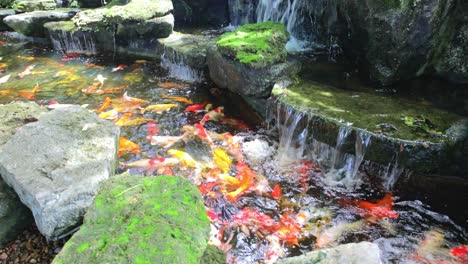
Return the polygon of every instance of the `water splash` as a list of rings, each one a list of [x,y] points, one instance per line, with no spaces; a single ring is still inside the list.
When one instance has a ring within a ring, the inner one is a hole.
[[[203,73],[201,70],[195,69],[189,66],[184,56],[182,56],[173,51],[165,50],[161,57],[161,66],[167,70],[170,77],[176,78],[184,81],[201,82],[203,79]]]
[[[59,30],[49,30],[49,35],[55,50],[65,53],[72,53],[87,54],[89,55],[97,53],[96,48],[96,42],[91,32],[78,31],[76,32],[70,32]]]
[[[382,175],[382,183],[384,188],[388,191],[392,190],[392,189],[394,185],[405,170],[405,169],[399,166],[398,152],[395,156],[394,162],[388,164],[380,175]]]

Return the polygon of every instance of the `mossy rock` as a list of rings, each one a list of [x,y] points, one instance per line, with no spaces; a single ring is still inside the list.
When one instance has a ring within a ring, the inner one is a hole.
[[[134,176],[119,176],[111,179],[103,184],[100,194],[96,198],[85,217],[83,226],[66,244],[53,263],[166,263],[199,263],[206,249],[210,228],[200,193],[189,181],[183,178],[171,176],[150,177]]]
[[[236,31],[222,35],[217,42],[217,48],[223,55],[233,59],[235,59],[246,65],[257,68],[269,66],[273,64],[285,61],[287,54],[285,46],[289,38],[289,34],[283,24],[271,22],[263,22],[265,23],[251,24],[247,24],[239,27]]]
[[[53,0],[22,0],[20,1],[16,1],[12,4],[12,8],[17,12],[28,12],[46,10],[52,10],[57,8],[57,3]]]

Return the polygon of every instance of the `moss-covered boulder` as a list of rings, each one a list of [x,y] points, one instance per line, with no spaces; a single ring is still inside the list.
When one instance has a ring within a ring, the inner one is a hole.
[[[58,7],[54,0],[17,0],[13,3],[12,8],[17,12],[21,12],[19,13],[37,11],[52,10]]]
[[[104,183],[100,192],[85,217],[83,226],[66,244],[52,263],[84,263],[89,264],[98,263],[199,263],[207,247],[210,228],[200,193],[189,181],[183,178],[170,176],[151,177],[133,176],[117,176]]]
[[[63,11],[37,11],[19,14],[7,16],[4,20],[6,24],[17,32],[27,36],[36,37],[46,37],[46,31],[43,27],[45,23],[55,21],[63,21],[71,19],[76,13],[76,11],[70,10]]]
[[[283,62],[285,61],[287,54],[285,46],[289,38],[289,35],[284,25],[279,23],[267,22],[262,23],[243,25],[233,32],[222,35],[216,44],[218,49],[221,54],[229,58],[234,59],[250,67],[257,68],[270,66],[276,63]]]
[[[210,77],[219,87],[228,89],[243,96],[248,96],[258,98],[268,97],[275,82],[286,77],[295,75],[300,69],[300,64],[293,60],[287,60],[287,52],[285,46],[288,40],[288,34],[284,26],[281,24],[270,22],[255,24],[248,24],[241,27],[236,31],[222,35],[217,42],[208,47],[208,55],[207,59],[208,63]]]

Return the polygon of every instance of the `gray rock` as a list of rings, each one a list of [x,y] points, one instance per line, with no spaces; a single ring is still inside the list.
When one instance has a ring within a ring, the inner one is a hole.
[[[174,13],[176,17],[176,22],[177,26],[188,26],[201,25],[206,26],[219,27],[224,25],[228,25],[229,21],[228,6],[228,1],[210,0],[173,0],[174,9]]]
[[[57,239],[68,232],[80,223],[84,214],[96,195],[99,183],[113,175],[116,164],[116,156],[119,133],[119,128],[107,121],[102,120],[94,114],[78,106],[72,106],[67,108],[57,109],[41,116],[38,122],[25,125],[5,144],[0,155],[0,173],[7,184],[15,190],[22,202],[32,210],[37,225],[41,233],[48,239]]]
[[[167,176],[149,177],[134,175],[126,175],[114,177],[104,183],[98,195],[86,214],[83,225],[65,245],[53,262],[57,264],[64,263],[168,263],[226,263],[218,260],[223,258],[223,252],[217,252],[212,248],[205,254],[204,261],[200,261],[207,247],[210,229],[210,223],[205,211],[202,198],[196,187],[189,181],[182,177]]]
[[[380,250],[377,245],[369,242],[362,242],[358,243],[353,243],[341,245],[333,248],[318,250],[299,256],[288,258],[277,261],[278,264],[359,264],[363,263],[368,264],[378,264],[382,263],[380,259]]]
[[[53,0],[16,0],[14,4],[13,3],[13,8],[15,11],[20,13],[27,12],[46,10],[52,10],[56,8],[57,6],[56,2]]]
[[[126,24],[127,23],[118,24],[116,33],[116,37],[122,40],[127,41],[139,38],[166,38],[172,33],[174,25],[174,17],[171,13],[167,15],[162,17],[156,17],[142,22]]]
[[[21,203],[18,197],[11,188],[9,188],[5,182],[0,178],[0,248],[10,241],[14,239],[24,228],[33,223],[33,219],[30,210],[25,206]]]
[[[275,82],[286,77],[296,75],[300,70],[300,64],[296,61],[291,60],[283,63],[277,63],[268,67],[256,68],[249,67],[237,61],[224,57],[215,47],[210,47],[208,50],[208,59],[209,73],[212,80],[221,88],[226,88],[235,93],[237,93],[243,96],[260,97],[268,97],[271,93],[271,91]]]
[[[98,0],[78,0],[78,4],[80,8],[95,8],[103,6],[104,1]]]
[[[24,35],[34,37],[46,37],[46,31],[43,26],[45,23],[55,21],[63,21],[71,19],[76,13],[76,11],[35,11],[33,12],[8,16],[4,20],[5,23],[16,31]]]
[[[16,13],[13,9],[0,9],[0,31],[11,31],[12,29],[7,25],[3,22],[3,19],[8,16],[13,15]]]

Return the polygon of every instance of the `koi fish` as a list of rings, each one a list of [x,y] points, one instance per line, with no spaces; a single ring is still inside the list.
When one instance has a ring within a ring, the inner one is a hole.
[[[117,93],[122,91],[122,90],[126,88],[125,84],[120,86],[112,88],[100,89],[99,89],[94,92],[94,94],[100,95],[105,94]]]
[[[84,87],[81,91],[81,92],[85,94],[91,94],[96,93],[96,92],[101,86],[102,85],[98,82],[93,83],[92,85],[85,89]]]
[[[162,83],[158,83],[158,86],[162,88],[169,89],[173,88],[177,89],[181,89],[186,87],[181,83],[169,82],[164,82]]]
[[[32,71],[35,67],[35,65],[30,65],[26,67],[24,71],[18,74],[18,77],[21,79],[25,77],[26,76],[31,74],[31,69]]]
[[[57,62],[56,63],[55,65],[58,67],[64,67],[65,65],[65,64]]]
[[[195,128],[194,135],[198,136],[201,140],[205,141],[210,145],[214,144],[208,132],[204,127],[203,125],[199,124],[195,124],[194,126]]]
[[[178,159],[182,164],[185,167],[197,168],[198,167],[198,163],[187,153],[183,151],[172,149],[171,149],[167,151],[169,155],[171,155]]]
[[[154,136],[158,134],[159,130],[155,122],[153,121],[148,121],[147,124],[147,133],[148,137],[150,137]]]
[[[73,73],[73,71],[69,70],[61,70],[57,72],[54,76],[54,77],[58,77],[68,75]]]
[[[128,67],[124,64],[119,64],[119,65],[111,70],[111,72],[115,72],[121,70],[122,70],[126,67]]]
[[[373,219],[377,220],[386,217],[394,219],[399,217],[399,214],[393,211],[393,201],[392,194],[388,193],[380,200],[376,203],[372,203],[367,201],[356,201],[355,204],[364,211],[360,214],[364,217]]]
[[[174,107],[176,107],[176,104],[157,104],[155,105],[151,105],[144,108],[140,108],[142,109],[140,110],[141,114],[143,114],[147,111],[153,111],[159,114],[160,114],[165,111],[168,111]]]
[[[275,185],[272,192],[271,193],[271,197],[274,199],[281,199],[282,195],[282,191],[279,185],[280,184],[275,184]]]
[[[11,74],[9,74],[0,78],[0,84],[3,84],[7,82],[11,76]]]
[[[36,83],[35,87],[29,92],[19,92],[18,95],[23,98],[30,100],[34,100],[36,98],[35,95],[39,90],[40,88],[38,84]]]
[[[434,229],[426,232],[424,237],[420,243],[414,255],[410,257],[414,259],[421,263],[438,263],[443,260],[451,257],[451,251],[445,248],[445,236],[443,231],[439,229]]]
[[[153,159],[144,159],[124,164],[124,167],[129,168],[143,169],[144,170],[150,174],[154,173],[156,170],[160,169],[164,169],[178,164],[179,160],[175,158],[155,158]]]
[[[231,227],[235,227],[244,225],[253,227],[258,230],[261,230],[268,234],[272,234],[278,230],[278,223],[275,222],[271,216],[262,213],[252,208],[247,207],[244,208],[233,216],[230,223],[228,225]]]
[[[98,65],[97,65],[93,63],[85,62],[87,63],[84,63],[86,66],[92,68],[99,69],[101,70],[105,68],[104,66]]]
[[[223,123],[227,124],[234,127],[238,129],[245,130],[250,130],[250,128],[244,121],[232,118],[221,117],[220,121]]]
[[[80,57],[80,54],[76,53],[65,53],[64,56],[71,58],[76,58]]]
[[[113,120],[117,118],[118,118],[118,114],[120,114],[114,109],[112,109],[112,110],[100,113],[99,116],[102,119]]]
[[[121,157],[123,153],[128,152],[130,152],[134,154],[138,154],[140,150],[140,149],[139,145],[131,141],[124,137],[120,137],[119,139],[119,143],[118,156]]]
[[[133,97],[128,96],[127,92],[125,92],[121,99],[122,102],[126,102],[130,103],[143,105],[148,103],[148,101],[141,99]]]
[[[183,136],[148,136],[151,145],[156,145],[160,146],[164,148],[169,148],[173,145],[182,140],[185,138],[185,135],[181,135]]]
[[[451,249],[450,252],[452,256],[457,258],[459,263],[461,264],[464,263],[468,263],[468,246],[466,245],[461,245],[461,246],[454,248]]]
[[[104,84],[104,81],[108,78],[103,77],[103,75],[99,74],[98,74],[96,78],[93,80],[96,80],[101,84],[101,88]]]
[[[103,100],[102,105],[98,110],[97,108],[96,113],[100,113],[104,111],[106,109],[111,106],[112,102],[112,99],[109,97],[107,97]]]
[[[223,116],[224,118],[224,107],[220,106],[210,111],[206,114],[205,115],[200,122],[200,124],[204,125],[204,123],[210,120],[213,121],[219,121]]]
[[[168,99],[178,102],[180,102],[188,104],[193,104],[193,101],[185,97],[175,96],[167,96],[163,95],[162,97],[166,99]]]
[[[237,164],[237,169],[238,177],[240,181],[240,184],[236,190],[232,192],[230,192],[226,194],[226,198],[233,202],[236,202],[238,198],[239,197],[246,192],[251,188],[254,186],[255,182],[254,180],[256,175],[244,162],[239,161]]]
[[[139,67],[137,68],[136,68],[130,72],[133,74],[136,73],[143,71],[143,68]]]
[[[7,44],[8,43],[4,41],[0,41],[0,46],[3,46]]]
[[[24,56],[18,56],[16,57],[22,60],[31,61],[32,61],[36,59],[34,56],[26,56],[28,57]]]
[[[232,164],[232,159],[224,150],[220,148],[217,148],[212,151],[213,156],[213,160],[216,165],[221,171],[223,174],[227,174],[229,172],[231,164]]]
[[[148,61],[141,59],[139,60],[135,60],[134,63],[137,64],[144,64],[148,63]]]
[[[273,235],[276,235],[279,239],[287,244],[292,245],[298,245],[299,243],[298,239],[301,235],[301,231],[302,227],[301,223],[304,221],[298,221],[304,216],[300,214],[297,215],[295,220],[288,214],[290,213],[285,212],[279,222],[278,228]]]
[[[137,126],[148,122],[150,120],[148,119],[142,118],[138,118],[132,119],[130,118],[134,115],[131,113],[126,113],[114,123],[119,127],[130,126]]]
[[[187,107],[184,111],[185,112],[190,112],[197,113],[202,112],[207,104],[205,103],[203,104],[195,104]]]

